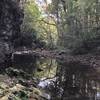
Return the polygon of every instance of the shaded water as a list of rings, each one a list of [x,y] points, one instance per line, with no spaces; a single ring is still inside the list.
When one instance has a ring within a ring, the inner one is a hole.
[[[14,59],[14,63],[13,63],[12,67],[19,70],[23,70],[25,73],[29,74],[33,77],[38,80],[38,87],[44,89],[44,91],[48,94],[48,98],[49,100],[51,96],[51,100],[100,100],[100,81],[98,77],[99,77],[100,73],[97,72],[97,69],[90,68],[90,67],[86,65],[82,65],[81,63],[77,62],[72,62],[68,63],[60,60],[48,58],[33,56],[29,55],[29,56],[22,55],[24,56],[18,56],[16,55]]]

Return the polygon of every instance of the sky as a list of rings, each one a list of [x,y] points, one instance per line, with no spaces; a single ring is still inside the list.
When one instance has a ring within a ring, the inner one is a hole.
[[[40,5],[41,5],[45,4],[45,0],[36,0],[36,2]],[[46,0],[48,5],[49,4],[53,1],[51,0]]]
[[[48,4],[52,3],[52,0],[46,0],[47,2],[46,4],[45,0],[36,0],[36,4],[38,5],[40,11],[41,11],[44,17],[46,15],[45,11]]]

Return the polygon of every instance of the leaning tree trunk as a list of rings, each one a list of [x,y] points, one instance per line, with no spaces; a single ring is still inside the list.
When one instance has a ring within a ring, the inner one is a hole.
[[[13,44],[16,39],[18,39],[18,37],[19,37],[21,33],[20,32],[20,26],[22,22],[23,16],[23,10],[20,5],[20,1],[22,0],[0,0],[0,63],[4,62],[8,55],[12,52],[14,44],[13,46]]]

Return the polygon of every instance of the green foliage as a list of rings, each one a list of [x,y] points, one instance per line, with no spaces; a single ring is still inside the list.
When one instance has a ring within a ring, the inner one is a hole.
[[[29,42],[33,38],[33,43],[36,49],[37,48],[41,48],[47,46],[51,48],[53,48],[53,45],[55,45],[57,41],[57,33],[55,23],[51,18],[47,16],[43,16],[43,14],[44,13],[40,12],[40,8],[38,6],[35,2],[35,1],[28,0],[30,1],[26,3],[24,9],[24,19],[23,24],[21,28],[22,33],[22,37],[25,42],[29,40]],[[28,38],[29,36],[32,37],[31,39],[30,37],[30,40]]]
[[[41,14],[37,5],[35,2],[36,1],[32,1],[30,0],[30,1],[24,4],[24,18],[23,23],[21,27],[22,34],[19,40],[17,40],[17,44],[15,40],[15,44],[17,45],[29,47],[32,47],[33,45],[34,48],[43,46],[46,45],[42,42],[41,38],[40,40],[38,36],[39,34],[39,27],[37,27],[37,23],[40,18],[40,16]]]
[[[97,29],[98,28],[99,30],[99,26],[100,16],[99,18],[100,11],[99,13],[100,6],[100,2],[95,0],[56,0],[52,0],[52,3],[50,4],[47,3],[47,0],[45,0],[45,4],[44,9],[40,10],[39,6],[34,1],[28,0],[31,2],[26,3],[25,6],[25,11],[24,9],[25,15],[24,20],[21,30],[22,28],[22,33],[29,34],[30,34],[35,42],[38,46],[36,47],[40,47],[43,46],[46,42],[46,46],[49,48],[54,48],[58,47],[61,48],[69,49],[72,51],[76,48],[78,48],[84,44],[84,41],[91,40],[98,37],[99,33]],[[37,32],[34,32],[34,28],[35,30]],[[31,35],[32,34],[34,35]]]
[[[34,3],[36,2],[31,2],[33,3],[26,3],[24,7],[24,19],[22,27],[22,32],[25,31],[23,32],[29,31],[36,28],[36,24],[35,26],[36,22],[40,16],[40,13],[38,8],[36,4]]]
[[[85,41],[90,40],[92,40],[99,36],[98,27],[99,29],[100,23],[100,10],[99,12],[100,6],[100,2],[97,0],[83,0],[85,1],[81,0],[63,0],[56,2],[56,0],[53,0],[52,5],[54,6],[51,6],[52,8],[53,13],[51,14],[54,14],[57,18],[57,30],[59,34],[59,41],[58,45],[61,46],[66,47],[64,48],[69,49],[73,51],[74,49],[78,47],[78,48],[82,46],[83,45]]]

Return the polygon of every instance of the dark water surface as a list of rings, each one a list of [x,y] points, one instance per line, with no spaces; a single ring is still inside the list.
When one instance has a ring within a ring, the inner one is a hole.
[[[49,58],[40,57],[29,55],[28,56],[24,55],[23,56],[15,55],[14,62],[12,66],[13,68],[24,71],[24,72],[29,74],[33,77],[39,80],[38,87],[44,89],[48,95],[50,95],[51,100],[100,100],[100,80],[99,76],[100,74],[97,70],[99,69],[95,69],[88,67],[90,66],[80,64],[79,62],[72,62],[68,63],[64,61],[60,60],[53,59]]]

